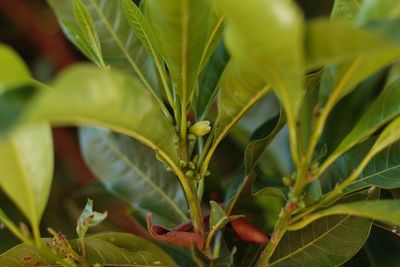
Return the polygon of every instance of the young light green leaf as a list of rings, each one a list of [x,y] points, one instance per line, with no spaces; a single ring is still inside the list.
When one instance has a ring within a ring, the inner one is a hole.
[[[171,73],[174,85],[181,100],[182,105],[186,106],[194,88],[194,83],[200,71],[203,51],[211,34],[210,31],[213,15],[213,3],[209,0],[174,0],[168,1],[148,0],[143,3],[144,12],[153,30],[160,45],[161,52]]]
[[[87,203],[82,212],[78,220],[77,225],[76,231],[80,239],[83,240],[89,228],[92,227],[96,226],[106,219],[107,215],[107,211],[102,213],[97,212],[93,211],[93,200],[87,199]]]
[[[63,72],[52,84],[54,90],[44,90],[40,92],[33,99],[17,104],[25,108],[24,121],[48,120],[55,124],[83,125],[87,124],[104,126],[131,136],[155,150],[163,160],[177,170],[178,157],[176,132],[172,124],[161,112],[158,106],[140,81],[124,73],[109,69],[101,70],[89,65],[77,65]],[[150,121],[152,122],[151,127],[144,127]]]
[[[15,51],[9,47],[4,45],[0,44],[0,62],[3,62],[0,65],[0,94],[7,90],[26,84],[29,84],[31,81],[31,77],[27,66]]]
[[[388,63],[400,53],[399,45],[385,38],[381,35],[367,29],[356,28],[351,23],[338,20],[330,21],[326,19],[316,19],[307,23],[306,34],[306,41],[307,63],[308,68],[323,65],[330,65],[340,63],[350,64],[356,58],[361,61],[370,62],[369,60],[374,60],[377,65],[376,69]],[[384,57],[379,64],[379,56]],[[385,23],[379,24],[383,27]],[[357,63],[361,64],[362,62]]]
[[[244,6],[242,1],[238,0],[219,0],[221,8],[226,11],[227,21],[226,42],[228,49],[231,53],[233,59],[238,61],[242,67],[253,71],[259,74],[265,81],[269,83],[280,100],[283,104],[287,117],[291,132],[291,138],[294,157],[296,162],[296,150],[295,123],[304,93],[303,86],[303,18],[300,12],[293,2],[289,1],[273,0],[248,0]],[[261,32],[257,29],[263,25],[268,25]]]
[[[179,182],[174,175],[166,171],[166,166],[157,160],[153,153],[150,149],[129,137],[123,135],[110,132],[109,130],[97,128],[81,128],[79,132],[80,142],[82,153],[86,162],[98,179],[104,184],[106,189],[127,201],[139,209],[143,209],[145,213],[151,210],[157,221],[162,222],[163,226],[173,228],[182,223],[186,222],[188,219],[186,214],[187,208],[186,200],[181,188]]]
[[[400,226],[400,209],[399,200],[368,200],[336,205],[332,207],[326,209],[312,214],[308,216],[305,220],[296,223],[296,229],[294,227],[293,230],[295,230],[302,228],[306,226],[313,221],[327,216],[336,215],[352,215],[371,219],[380,221],[397,226]]]
[[[36,124],[30,124],[19,127],[6,137],[0,137],[0,186],[8,196],[18,207],[34,226],[38,225],[45,208],[49,194],[53,173],[53,162],[52,139],[51,129],[47,123],[38,123]]]
[[[336,149],[322,165],[322,171],[328,167],[333,162],[342,154],[358,143],[364,140],[382,126],[400,114],[400,105],[398,104],[400,100],[400,79],[397,79],[384,90],[365,113],[353,129],[344,139]]]
[[[330,106],[325,106],[325,109],[330,110],[342,98],[354,90],[357,84],[362,81],[370,75],[387,65],[393,62],[400,54],[400,46],[393,35],[392,27],[398,27],[399,21],[393,22],[377,22],[372,29],[366,28],[372,35],[369,37],[370,41],[363,41],[365,47],[359,53],[355,54],[352,52],[357,49],[348,47],[358,39],[353,36],[344,36],[340,39],[352,41],[343,43],[345,47],[337,46],[344,49],[342,53],[346,53],[345,46],[348,52],[349,58],[334,66],[325,69],[333,74],[332,82],[321,85],[320,94],[320,103],[323,104],[327,103]],[[377,42],[373,47],[369,46],[370,42],[372,43]],[[341,52],[335,54],[341,56]],[[393,34],[398,37],[398,33]],[[382,44],[378,45],[379,41]],[[370,52],[366,50],[371,49]]]
[[[53,171],[53,155],[52,138],[50,126],[46,123],[29,124],[19,127],[12,132],[6,135],[0,135],[0,187],[16,205],[29,220],[32,226],[36,238],[39,236],[38,227],[40,220],[46,205],[49,194]],[[32,84],[29,72],[22,60],[16,53],[6,46],[0,46],[0,62],[2,62],[0,69],[0,98],[5,94],[10,95],[20,90],[15,88],[28,84]],[[0,101],[3,107],[0,110],[5,113],[0,116],[2,123],[10,123],[6,118],[15,119],[19,117],[8,114],[19,110],[8,109],[10,102],[6,101]]]
[[[92,18],[85,6],[82,2],[82,0],[74,0],[73,5],[74,15],[77,23],[82,33],[84,33],[84,39],[87,43],[87,44],[91,49],[96,57],[96,62],[99,66],[104,68],[105,66],[103,59],[100,42],[98,37],[94,23]]]
[[[381,151],[381,150],[395,142],[399,140],[400,138],[400,116],[399,116],[391,122],[383,131],[379,136],[377,140],[372,148],[370,152],[371,154],[375,155]]]

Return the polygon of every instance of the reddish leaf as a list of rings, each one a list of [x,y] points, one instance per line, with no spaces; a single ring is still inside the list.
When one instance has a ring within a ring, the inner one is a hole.
[[[160,225],[152,225],[152,213],[149,212],[147,215],[147,224],[148,230],[151,236],[156,240],[165,242],[179,245],[190,248],[193,244],[200,250],[203,248],[205,240],[201,234],[192,231],[193,227],[191,222],[180,225],[176,229],[172,230],[166,228]]]
[[[244,241],[249,242],[263,244],[267,243],[269,239],[267,235],[266,235],[257,228],[249,223],[247,221],[245,218],[239,218],[230,222],[233,229],[240,239]]]

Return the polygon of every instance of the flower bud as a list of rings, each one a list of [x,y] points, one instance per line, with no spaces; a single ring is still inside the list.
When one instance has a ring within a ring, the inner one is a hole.
[[[188,162],[188,168],[191,170],[195,170],[196,169],[196,165],[192,162]]]
[[[195,172],[193,170],[189,170],[185,172],[186,177],[191,178],[193,178],[195,176]]]
[[[183,160],[180,160],[180,167],[182,168],[186,168],[187,166],[187,162]]]
[[[187,140],[190,141],[195,141],[196,140],[196,136],[193,134],[189,133],[187,136]]]
[[[201,121],[194,124],[194,125],[189,128],[189,132],[193,134],[198,137],[201,137],[209,133],[211,129],[210,122],[208,121]]]

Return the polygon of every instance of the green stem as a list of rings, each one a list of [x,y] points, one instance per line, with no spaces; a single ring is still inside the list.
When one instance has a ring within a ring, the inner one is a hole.
[[[32,245],[32,241],[23,234],[20,230],[8,217],[1,208],[0,211],[0,220],[11,233],[15,236],[21,241],[29,245]]]
[[[283,208],[274,229],[273,233],[269,242],[265,249],[263,251],[256,266],[259,267],[265,267],[269,265],[268,263],[274,252],[277,246],[286,232],[291,213],[285,208]]]
[[[297,207],[297,202],[299,199],[307,182],[307,178],[309,161],[307,158],[303,158],[301,162],[300,167],[295,184],[291,190],[290,198],[282,210],[278,220],[276,224],[270,241],[265,248],[261,255],[257,265],[261,267],[268,266],[269,261],[281,239],[288,229],[290,219],[294,211]]]

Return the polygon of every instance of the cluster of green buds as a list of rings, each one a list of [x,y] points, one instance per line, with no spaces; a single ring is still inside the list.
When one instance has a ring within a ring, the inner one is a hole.
[[[198,159],[198,155],[195,155],[191,161],[188,161],[180,160],[180,166],[183,171],[184,171],[186,177],[191,178],[196,180],[200,180],[202,178],[200,174],[196,170],[196,166]],[[205,175],[206,176],[208,176],[210,173],[208,170]]]
[[[204,120],[206,121],[200,121],[196,123],[189,128],[189,133],[187,137],[188,140],[191,141],[195,141],[197,137],[201,137],[207,135],[211,130],[211,126],[210,121]]]

